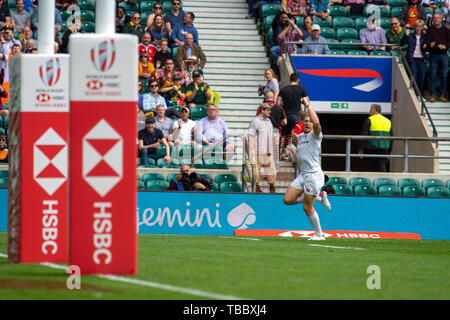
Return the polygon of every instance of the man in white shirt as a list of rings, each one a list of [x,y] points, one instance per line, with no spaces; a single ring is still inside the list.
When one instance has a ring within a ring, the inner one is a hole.
[[[180,112],[181,119],[173,123],[173,131],[172,138],[175,145],[183,145],[196,144],[193,138],[195,131],[196,125],[195,121],[189,119],[190,111],[188,107],[183,107]]]

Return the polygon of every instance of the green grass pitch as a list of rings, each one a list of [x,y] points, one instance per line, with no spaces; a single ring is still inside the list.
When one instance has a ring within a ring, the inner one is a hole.
[[[130,283],[93,276],[81,276],[81,290],[68,290],[66,286],[68,275],[65,271],[37,264],[8,264],[4,256],[7,252],[7,232],[0,232],[0,299],[145,299],[166,300],[219,299],[225,297],[262,300],[333,299],[450,299],[450,241],[331,239],[312,243],[304,238],[193,236],[171,235],[139,235],[139,246],[138,273],[136,277],[119,277],[143,281],[138,283]],[[375,274],[367,272],[369,266],[379,266],[380,289],[367,289],[367,279]],[[152,284],[148,286],[141,283]],[[201,296],[198,292],[206,294]]]

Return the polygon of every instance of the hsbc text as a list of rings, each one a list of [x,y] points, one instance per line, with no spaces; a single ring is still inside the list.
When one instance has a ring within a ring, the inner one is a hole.
[[[112,242],[112,233],[111,235],[112,227],[111,212],[108,212],[107,209],[111,209],[113,203],[109,202],[94,202],[93,205],[96,211],[94,211],[94,220],[93,225],[94,231],[93,242],[95,249],[93,255],[93,259],[96,264],[107,264],[111,263],[112,259],[112,254],[110,249]]]
[[[43,228],[42,229],[42,236],[43,242],[41,248],[42,252],[47,255],[49,253],[53,255],[58,252],[57,240],[58,232],[58,210],[56,206],[58,205],[58,200],[44,200],[43,203],[44,207],[42,211],[43,216],[42,221]]]

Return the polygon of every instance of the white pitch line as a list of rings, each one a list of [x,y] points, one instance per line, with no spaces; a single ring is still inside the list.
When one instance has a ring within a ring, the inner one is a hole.
[[[263,239],[252,238],[240,237],[231,237],[223,236],[219,236],[219,238],[234,239],[239,239],[248,240],[259,241]]]
[[[336,246],[326,245],[312,244],[308,244],[308,246],[323,247],[330,248],[343,249],[360,250],[367,250],[363,248],[353,247],[348,247]]]
[[[235,296],[218,294],[200,290],[192,289],[169,285],[148,281],[130,278],[111,275],[93,275],[95,276],[113,281],[133,284],[165,290],[169,291],[173,291],[179,293],[184,293],[190,295],[219,300],[246,300]],[[55,269],[59,269],[63,270],[67,272],[67,266],[50,263],[40,263],[40,265]],[[0,257],[7,258],[7,255],[0,253]]]

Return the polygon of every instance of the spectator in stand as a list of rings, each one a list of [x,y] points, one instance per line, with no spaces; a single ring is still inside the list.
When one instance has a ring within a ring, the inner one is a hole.
[[[342,2],[346,9],[348,15],[351,16],[360,16],[364,15],[364,10],[366,6],[365,0],[343,0]]]
[[[33,38],[33,34],[30,27],[24,27],[23,32],[19,35],[19,39],[22,46],[23,47],[25,47],[27,42],[31,39],[32,40],[34,40],[35,47],[36,46],[38,45],[37,40],[35,40]]]
[[[23,44],[22,47],[22,52],[26,54],[27,54],[31,53],[34,48],[36,48],[35,40],[33,39],[29,39],[24,46]]]
[[[308,7],[308,2],[305,0],[286,0],[288,1],[283,1],[281,5],[281,11],[285,12],[293,16],[300,18],[300,17],[304,17],[308,14],[308,10],[307,5]]]
[[[202,81],[202,77],[200,71],[194,71],[192,77],[193,75],[193,81],[181,90],[185,93],[186,97],[185,99],[188,104],[192,102],[198,105],[206,105],[212,96],[212,92],[209,87],[207,83]]]
[[[119,33],[123,33],[123,29],[125,25],[126,25],[131,21],[131,17],[127,14],[126,15],[125,9],[121,7],[117,7],[116,12],[116,20],[115,25],[116,23],[116,32]]]
[[[314,42],[314,44],[304,44],[300,49],[300,53],[305,54],[330,54],[330,51],[328,45],[324,44],[318,44],[320,43],[324,43],[328,41],[324,38],[325,37],[320,36],[320,27],[317,23],[311,26],[312,35],[308,37],[303,41],[306,42]]]
[[[196,133],[197,143],[200,145],[210,145],[218,142],[219,141],[223,141],[222,147],[225,152],[224,156],[227,163],[233,157],[236,147],[234,144],[230,143],[226,137],[228,134],[228,129],[227,125],[223,119],[218,116],[218,107],[213,103],[207,103],[207,116],[201,119],[198,123]]]
[[[148,165],[148,158],[152,158],[156,161],[163,157],[167,165],[171,164],[170,149],[169,145],[164,137],[162,131],[156,128],[156,122],[154,117],[150,117],[146,119],[145,124],[146,128],[139,131],[138,136],[139,148],[141,160],[143,165]],[[160,147],[160,143],[163,143],[166,149],[166,155],[162,154],[157,154]]]
[[[446,26],[448,27],[450,22],[450,0],[444,0],[442,3],[442,8],[441,6],[442,13],[442,17],[444,22],[445,21],[446,22]]]
[[[309,13],[314,17],[318,17],[322,20],[328,19],[331,24],[332,22],[332,18],[330,15],[330,10],[328,7],[329,4],[329,0],[311,0],[310,3],[310,9]]]
[[[138,73],[139,79],[144,80],[142,81],[147,81],[151,78],[151,74],[153,73],[155,69],[153,65],[153,63],[149,62],[149,56],[147,52],[145,51],[141,51],[140,54],[139,62],[138,67]]]
[[[39,28],[39,14],[38,9],[39,11],[39,7],[38,4],[34,9],[31,18],[32,29],[35,31]],[[59,10],[55,7],[55,29],[59,31],[61,30],[62,24],[62,20],[61,15]],[[37,1],[34,2],[37,3]]]
[[[192,34],[186,33],[184,36],[184,44],[178,48],[176,56],[176,61],[177,67],[182,70],[185,68],[184,64],[188,57],[193,56],[197,57],[199,65],[203,69],[207,61],[206,55],[204,53],[202,49],[199,45],[194,44],[194,38]]]
[[[278,36],[284,29],[284,28],[290,24],[289,21],[290,18],[288,14],[284,12],[280,11],[275,17],[272,23],[273,37],[272,41],[274,45],[270,48],[270,56],[272,60],[273,63],[276,64],[280,53],[280,46],[278,40]]]
[[[141,42],[138,47],[138,51],[139,57],[141,52],[147,52],[148,56],[148,61],[152,63],[153,63],[153,59],[155,55],[158,51],[158,48],[151,43],[152,41],[152,37],[150,33],[148,32],[144,32],[146,33],[143,33],[141,38]]]
[[[184,84],[184,80],[183,76],[180,72],[175,70],[174,61],[173,59],[167,59],[166,62],[165,68],[164,72],[156,73],[156,80],[157,78],[160,84],[160,90],[159,92],[165,97],[168,92],[173,89],[174,83],[174,76],[179,74],[182,78],[181,84]]]
[[[408,46],[406,57],[407,60],[414,78],[419,88],[421,94],[423,95],[424,91],[425,75],[426,71],[425,50],[424,51],[425,43],[425,34],[423,29],[425,24],[423,20],[417,19],[414,24],[414,33],[407,30],[402,40],[401,44],[403,45],[407,44]]]
[[[312,34],[312,29],[311,31],[313,19],[314,18],[310,15],[308,15],[303,18],[303,22],[304,22],[302,26],[300,26],[300,30],[302,31],[302,36],[301,38],[303,41]]]
[[[426,48],[430,53],[430,82],[429,86],[430,90],[430,102],[436,101],[436,85],[437,77],[439,77],[439,100],[442,102],[447,102],[447,98],[445,97],[447,81],[448,63],[448,50],[450,46],[450,30],[442,25],[442,14],[434,12],[432,20],[432,25],[428,30],[426,36],[426,43],[425,41]]]
[[[186,14],[183,10],[180,10],[181,5],[181,1],[179,0],[172,0],[172,10],[169,12],[164,16],[164,20],[166,25],[166,27],[169,31],[169,32],[172,37],[172,32],[173,32],[177,25],[182,25]]]
[[[186,34],[191,34],[193,37],[193,45],[199,45],[198,38],[198,32],[193,23],[195,16],[193,12],[187,12],[184,18],[183,24],[179,24],[174,27],[172,35],[173,47],[180,47],[185,45],[185,38]]]
[[[155,107],[156,117],[155,116],[156,124],[156,128],[157,128],[162,131],[164,137],[167,141],[169,144],[173,145],[172,137],[173,127],[173,120],[166,116],[166,108],[162,105],[158,105]]]
[[[69,6],[74,5],[78,5],[78,4],[77,0],[55,0],[55,6],[60,10],[66,10]]]
[[[23,32],[24,27],[28,27],[31,28],[31,16],[28,12],[24,10],[24,0],[16,0],[16,6],[17,10],[11,11],[11,21],[13,29],[14,29],[20,33]]]
[[[393,136],[391,121],[381,114],[381,106],[378,104],[372,104],[369,111],[370,116],[364,123],[361,135],[368,136]],[[391,153],[392,149],[392,142],[389,140],[361,140],[359,151],[360,159],[363,159],[363,153],[368,154],[378,154],[387,155]],[[388,158],[380,158],[368,157],[366,161],[366,171],[386,172],[386,166]]]
[[[281,89],[277,101],[277,105],[283,106],[287,119],[287,126],[282,130],[288,134],[291,133],[295,126],[299,121],[298,115],[300,111],[301,105],[301,99],[305,97],[309,100],[307,93],[305,89],[300,82],[299,75],[295,72],[290,75],[290,84],[286,86]]]
[[[188,84],[193,81],[192,80],[192,75],[194,71],[197,71],[201,73],[201,74],[203,78],[203,73],[202,69],[199,65],[198,62],[198,58],[193,55],[188,57],[188,59],[184,61],[184,67],[183,71],[186,82],[184,83]]]
[[[21,46],[20,42],[13,37],[13,31],[11,27],[6,27],[0,34],[1,41],[0,58],[0,69],[2,69],[3,77],[2,81],[3,87],[6,91],[8,93],[8,97],[0,99],[4,104],[9,103],[9,56],[14,54],[13,49],[14,46],[19,47],[21,51]]]
[[[11,21],[11,16],[10,11],[8,5],[8,0],[0,0],[0,28],[2,29],[7,26],[10,25]]]
[[[191,172],[190,166],[186,164],[182,164],[180,168],[180,174],[177,175],[176,178],[171,181],[169,186],[167,190],[188,191],[211,191],[212,181],[209,179],[201,176],[194,172]]]
[[[390,29],[386,31],[386,35],[387,43],[392,44],[396,44],[396,46],[390,47],[387,49],[391,50],[398,51],[401,46],[401,41],[402,39],[405,35],[405,30],[409,30],[402,27],[401,27],[399,19],[395,17],[394,16],[391,20],[391,29]]]
[[[264,74],[267,81],[267,82],[264,86],[262,85],[259,86],[258,95],[260,96],[267,93],[268,92],[272,92],[274,96],[273,100],[276,101],[279,91],[279,85],[278,81],[275,76],[275,72],[270,68],[269,68],[265,70],[265,74]]]
[[[181,119],[173,123],[173,134],[172,136],[175,146],[182,145],[197,144],[193,138],[195,135],[196,126],[196,122],[190,119],[189,120],[190,111],[188,107],[182,107],[180,113]]]
[[[9,110],[5,109],[4,110],[4,105],[0,99],[0,118],[1,116],[3,121],[5,117],[9,116]],[[3,87],[3,83],[0,82],[0,98],[5,99],[8,97],[8,93]]]
[[[5,133],[4,132],[0,132],[0,162],[3,163],[8,163],[8,157],[9,153],[7,145],[7,137]]]
[[[122,30],[122,33],[134,34],[138,36],[139,39],[141,39],[144,32],[144,31],[140,23],[141,21],[141,17],[140,13],[136,12],[134,13],[133,13],[131,17],[131,21],[129,23],[125,24]]]
[[[297,26],[294,19],[292,17],[288,23],[283,30],[278,36],[278,40],[280,47],[280,54],[284,54],[286,52],[293,54],[297,53],[297,44],[285,44],[285,42],[302,42],[301,38],[303,34],[301,30]]]
[[[421,0],[420,5],[425,8],[429,8],[433,10],[433,12],[437,9],[439,8],[434,1],[435,0]]]
[[[401,25],[406,27],[407,28],[413,28],[414,24],[414,22],[418,19],[422,19],[420,20],[426,21],[426,13],[423,7],[417,4],[419,0],[407,0],[408,3],[404,6],[400,12],[398,17],[401,24]]]
[[[68,53],[68,49],[69,39],[72,34],[85,33],[84,29],[83,31],[82,29],[83,19],[81,16],[77,17],[76,16],[73,26],[65,30],[65,31],[62,38],[62,42],[59,51],[61,53]]]
[[[173,55],[168,50],[168,39],[161,39],[160,43],[159,41],[159,46],[160,50],[154,55],[153,62],[156,71],[161,72],[161,66],[165,66],[167,58],[168,59],[173,59]]]
[[[160,2],[155,2],[152,7],[152,13],[148,15],[147,19],[146,26],[147,29],[151,28],[152,25],[155,17],[159,14],[161,15],[163,14],[163,10],[162,3]],[[168,38],[167,36],[166,38]],[[164,19],[163,20],[164,22]]]
[[[157,80],[153,79],[149,81],[149,85],[150,93],[146,93],[142,95],[142,100],[140,106],[140,110],[145,114],[149,114],[147,113],[153,112],[156,105],[161,104],[166,108],[167,108],[165,100],[158,92],[159,88],[159,84]]]
[[[367,5],[368,7],[372,5],[373,6],[383,7],[389,10],[390,10],[390,6],[388,5],[387,4],[387,0],[367,0]]]
[[[182,91],[182,84],[181,86],[182,79],[181,75],[177,74],[175,74],[173,78],[173,83],[174,83],[172,87],[165,95],[166,100],[167,100],[172,104],[170,105],[175,105],[180,106],[184,104],[185,95]]]
[[[259,115],[249,123],[248,135],[249,149],[252,161],[256,160],[258,170],[257,175],[261,177],[260,181],[263,181],[265,176],[267,178],[270,192],[274,194],[277,173],[274,161],[274,157],[273,142],[274,138],[273,133],[273,126],[270,120],[270,115],[272,106],[263,102],[260,107],[261,110]],[[262,192],[260,185],[256,184],[256,192]]]
[[[153,20],[153,21],[152,25],[148,28],[147,27],[147,32],[150,32],[151,36],[153,40],[152,44],[156,45],[160,45],[159,44],[162,39],[168,39],[169,37],[169,30],[165,27],[164,18],[162,14],[156,14]]]
[[[368,51],[372,51],[377,50],[385,51],[386,47],[383,45],[387,43],[385,32],[383,28],[376,26],[376,18],[372,18],[371,20],[368,19],[367,23],[369,27],[365,28],[360,31],[360,38],[361,44],[380,44],[379,46],[363,45],[363,48]]]

